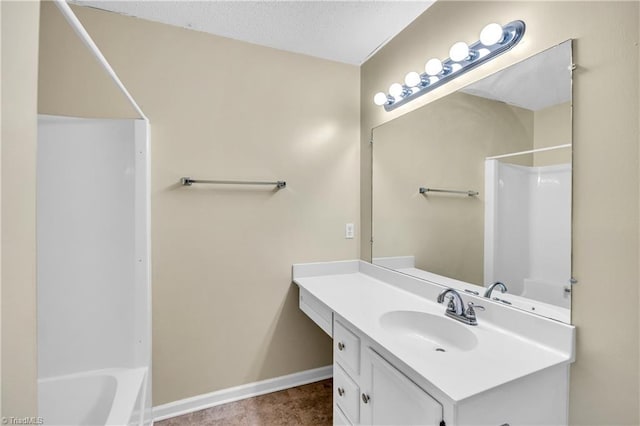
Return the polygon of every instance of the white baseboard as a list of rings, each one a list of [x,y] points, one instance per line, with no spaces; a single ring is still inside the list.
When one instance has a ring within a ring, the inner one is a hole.
[[[158,421],[182,415],[223,404],[273,392],[318,381],[332,377],[333,369],[332,365],[327,366],[283,376],[247,384],[225,389],[180,400],[157,406],[152,409],[153,420]]]

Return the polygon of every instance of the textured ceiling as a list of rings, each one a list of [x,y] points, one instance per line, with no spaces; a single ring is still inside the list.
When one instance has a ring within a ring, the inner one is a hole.
[[[566,42],[507,68],[473,84],[461,90],[466,93],[504,102],[513,105],[535,111],[570,101],[572,94],[572,78],[570,69],[572,60],[571,42]]]
[[[139,0],[118,1],[108,0],[70,0],[74,4],[93,7],[153,21],[169,24],[256,44],[350,64],[360,65],[374,52],[397,34],[431,5],[433,1],[228,1],[161,1]]]

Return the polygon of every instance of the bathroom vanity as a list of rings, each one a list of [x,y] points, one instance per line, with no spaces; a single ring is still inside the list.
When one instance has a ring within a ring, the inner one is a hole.
[[[477,325],[472,326],[445,316],[446,305],[435,302],[445,287],[440,283],[423,280],[362,261],[345,261],[293,265],[293,279],[300,289],[300,308],[333,339],[334,369],[334,424],[503,425],[540,424],[567,425],[569,366],[574,360],[575,327],[512,308],[477,296],[461,293],[464,302],[482,306],[486,309],[477,313]]]

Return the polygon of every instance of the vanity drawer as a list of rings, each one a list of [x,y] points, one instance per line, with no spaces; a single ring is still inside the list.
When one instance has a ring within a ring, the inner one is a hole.
[[[355,424],[359,422],[359,409],[360,405],[359,400],[359,387],[338,364],[334,363],[333,372],[333,396],[334,402],[340,410],[342,410],[351,423]]]
[[[334,362],[338,362],[349,371],[359,376],[360,366],[360,339],[354,334],[337,321],[334,321]]]
[[[332,332],[333,312],[315,297],[310,294],[307,290],[300,288],[299,293],[299,307],[304,312],[324,331],[332,338]]]

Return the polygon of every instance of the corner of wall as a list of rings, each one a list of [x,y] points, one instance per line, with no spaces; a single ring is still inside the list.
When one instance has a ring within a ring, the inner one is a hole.
[[[0,230],[2,239],[1,266],[1,325],[2,417],[36,416],[37,412],[36,295],[35,236],[35,154],[37,139],[37,81],[38,67],[39,1],[24,2],[2,2],[1,45],[2,62],[1,79],[1,107],[2,111],[1,150],[1,223]]]

